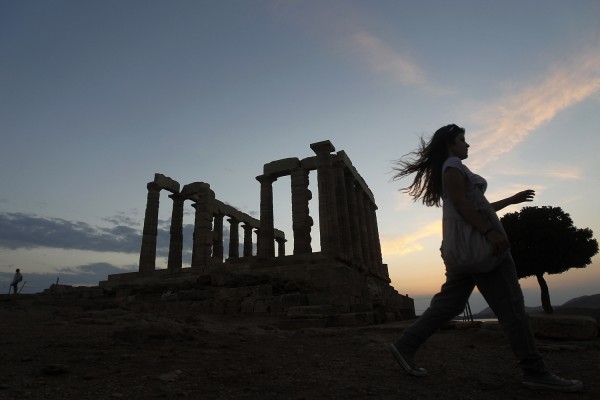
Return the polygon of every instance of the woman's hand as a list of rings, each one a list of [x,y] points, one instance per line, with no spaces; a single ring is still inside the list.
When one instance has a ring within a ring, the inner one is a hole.
[[[535,191],[530,189],[528,189],[520,192],[510,197],[510,200],[512,204],[518,204],[524,202],[532,202],[535,195]]]
[[[499,232],[494,230],[485,235],[486,239],[492,244],[493,248],[493,254],[498,255],[502,253],[510,248],[510,244],[506,237]]]

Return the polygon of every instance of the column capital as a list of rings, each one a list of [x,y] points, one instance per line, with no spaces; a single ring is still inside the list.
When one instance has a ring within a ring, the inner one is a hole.
[[[328,154],[335,151],[335,148],[332,143],[328,140],[324,141],[318,142],[311,144],[310,145],[311,148],[317,155],[321,154],[326,153]]]
[[[154,182],[149,182],[148,184],[147,182],[147,187],[148,191],[153,191],[158,192],[162,189],[160,185],[159,185]]]
[[[173,193],[167,196],[172,199],[174,201],[185,201],[186,197],[184,196],[180,193]]]
[[[262,184],[271,184],[277,180],[277,178],[271,175],[260,175],[254,178]]]

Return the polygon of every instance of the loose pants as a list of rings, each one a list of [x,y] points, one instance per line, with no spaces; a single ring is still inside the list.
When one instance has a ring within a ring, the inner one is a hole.
[[[479,274],[458,274],[446,273],[446,281],[442,286],[441,291],[434,296],[428,309],[419,317],[415,323],[405,330],[399,341],[415,351],[442,325],[463,312],[467,302],[476,285],[496,316],[525,374],[534,374],[546,371],[543,359],[536,347],[528,316],[525,312],[523,296],[516,272],[516,267],[510,254],[503,262],[490,272]]]

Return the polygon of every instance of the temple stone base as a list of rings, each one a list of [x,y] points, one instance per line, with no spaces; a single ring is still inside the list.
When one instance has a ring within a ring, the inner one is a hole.
[[[165,311],[171,312],[195,310],[200,313],[228,314],[251,313],[270,313],[282,316],[282,328],[333,326],[359,326],[414,318],[414,300],[399,294],[386,280],[370,275],[351,263],[327,257],[318,252],[307,255],[295,255],[261,260],[257,257],[241,258],[229,263],[210,265],[201,269],[187,268],[174,271],[157,269],[151,273],[138,272],[110,275],[106,281],[100,282],[101,287],[114,292],[121,305],[142,311]]]

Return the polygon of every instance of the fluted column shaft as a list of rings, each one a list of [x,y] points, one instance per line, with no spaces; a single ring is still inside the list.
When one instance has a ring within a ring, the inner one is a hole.
[[[142,242],[140,254],[139,271],[141,273],[149,273],[155,270],[157,237],[160,194],[161,187],[152,182],[147,184],[148,195],[147,193],[147,200],[143,230]]]
[[[179,194],[173,194],[168,196],[173,200],[173,207],[171,220],[170,235],[169,251],[167,268],[170,270],[182,269],[183,234],[183,210],[185,198]]]
[[[353,258],[353,253],[350,226],[350,216],[348,206],[348,201],[346,193],[345,164],[341,161],[334,161],[334,171],[336,198],[336,205],[338,217],[338,234],[336,235],[341,255],[348,260]]]
[[[202,190],[198,195],[198,201],[192,206],[196,209],[195,216],[195,223],[193,239],[192,268],[201,268],[207,266],[211,257],[212,237],[212,218],[213,220],[212,205],[215,197],[213,190]]]
[[[365,213],[364,200],[364,195],[363,191],[361,187],[357,185],[355,188],[356,205],[359,223],[360,235],[360,243],[362,255],[362,261],[365,266],[367,270],[370,270],[371,262],[370,257],[369,240],[369,236],[367,226],[367,221]]]
[[[285,255],[285,244],[287,240],[284,238],[282,238],[278,237],[274,239],[276,240],[278,247],[278,251],[277,256],[280,257],[284,257]]]
[[[354,178],[351,174],[345,176],[346,183],[345,186],[348,211],[350,228],[349,230],[351,239],[352,252],[355,260],[360,263],[364,262],[363,258],[361,240],[360,220],[357,208],[356,193]]]
[[[239,221],[232,217],[227,219],[230,224],[230,236],[229,241],[228,258],[239,258]]]
[[[272,184],[277,179],[266,175],[262,175],[255,178],[261,183],[260,200],[260,228],[258,232],[258,256],[263,257],[275,257],[274,234],[273,196]]]
[[[376,267],[377,276],[384,278],[386,278],[385,274],[383,270],[383,263],[381,250],[381,246],[379,238],[378,225],[377,221],[376,212],[377,207],[374,203],[369,203],[369,217],[371,237],[371,246],[372,255],[371,257],[373,262]]]
[[[319,209],[319,215],[321,242],[321,251],[328,254],[337,255],[339,250],[337,240],[338,227],[337,214],[335,199],[334,181],[332,171],[332,157],[331,152],[335,151],[334,146],[328,141],[311,144],[311,148],[316,153],[317,159],[317,174]]]
[[[291,171],[292,212],[292,218],[294,241],[294,245],[293,254],[301,254],[312,253],[311,240],[311,229],[313,221],[309,214],[309,202],[313,196],[309,188],[309,171],[303,168],[297,168]]]
[[[223,262],[224,255],[223,234],[223,226],[224,214],[214,214],[213,217],[213,240],[212,257],[220,262]]]
[[[243,255],[244,257],[248,257],[252,256],[253,252],[253,237],[252,239],[253,231],[253,227],[247,224],[243,224],[242,227],[244,232]]]

